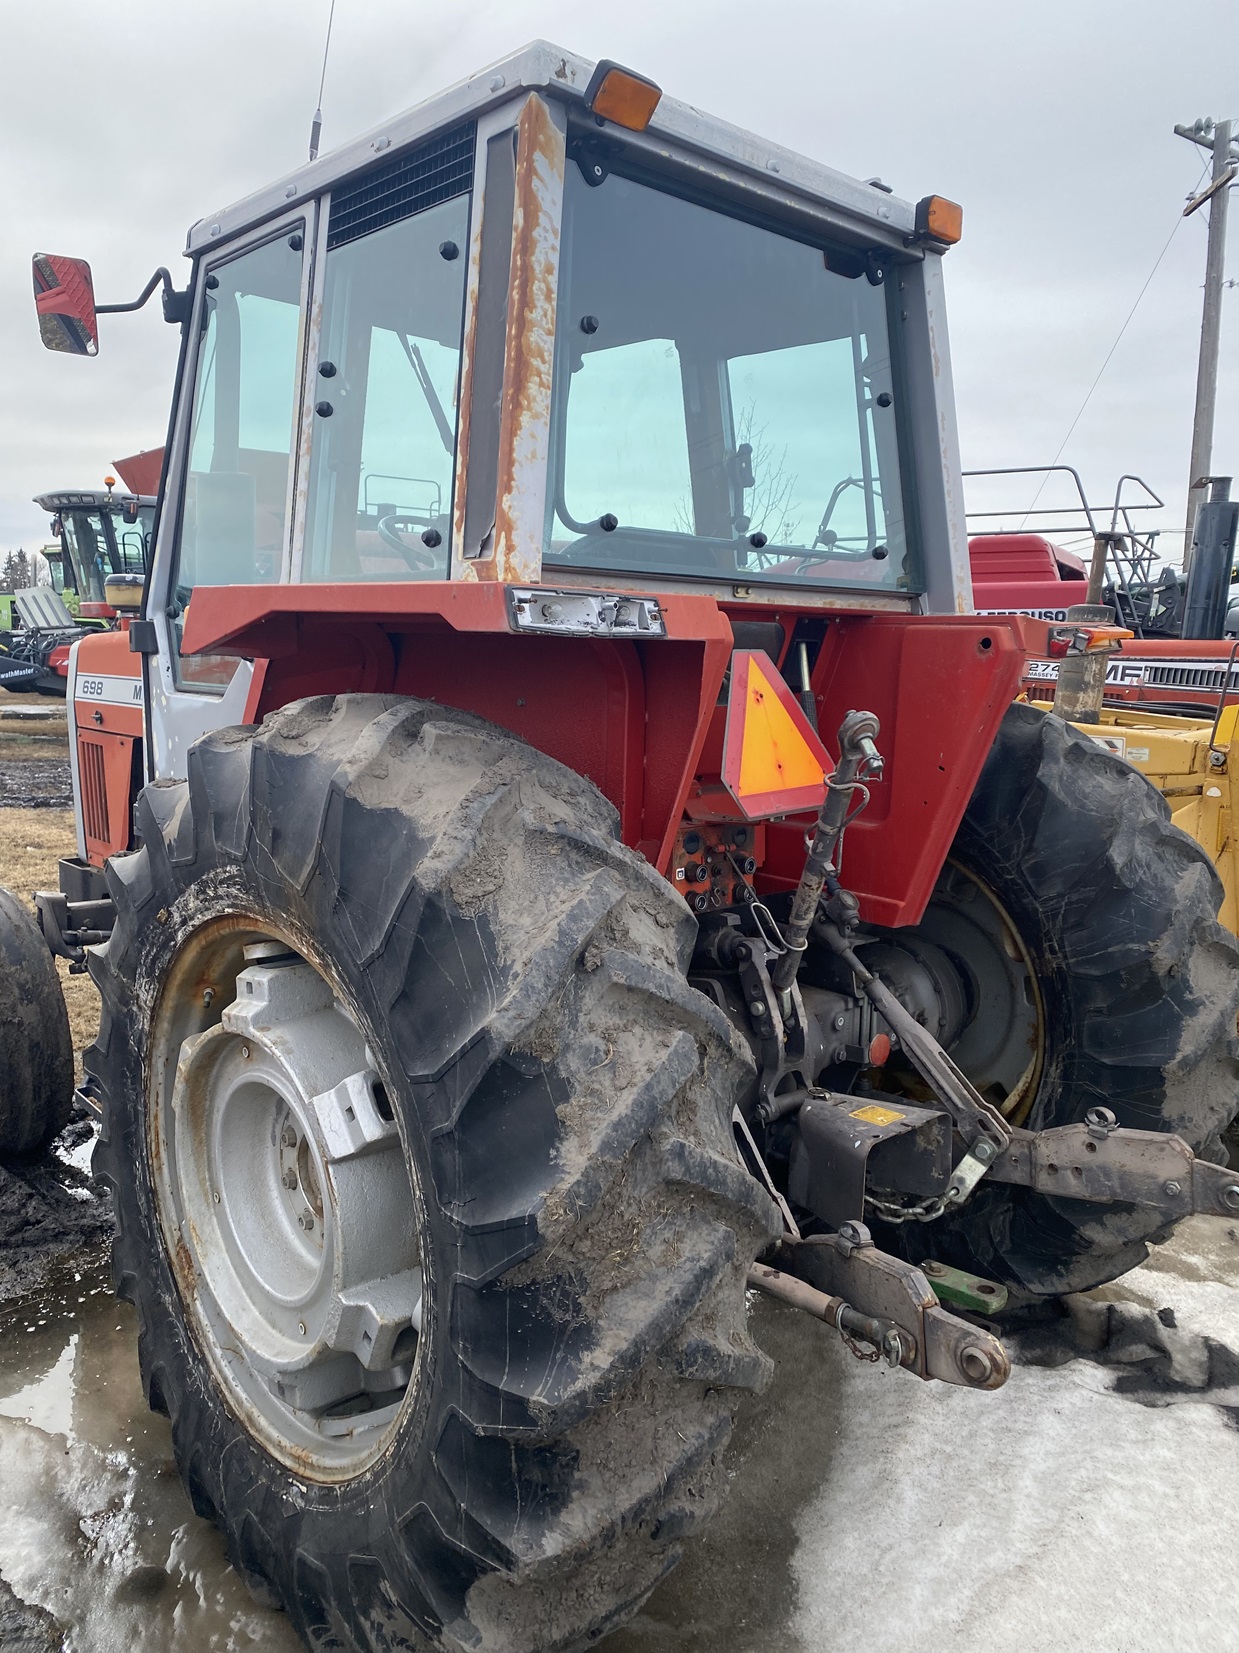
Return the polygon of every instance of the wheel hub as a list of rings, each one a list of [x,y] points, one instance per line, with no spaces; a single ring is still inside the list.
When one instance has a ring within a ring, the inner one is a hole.
[[[363,1033],[322,974],[281,942],[246,944],[235,996],[214,1025],[180,1039],[168,1108],[160,1110],[159,1191],[175,1267],[216,1369],[260,1435],[279,1454],[338,1473],[371,1455],[409,1387],[422,1320],[422,1283],[413,1192],[397,1125]]]

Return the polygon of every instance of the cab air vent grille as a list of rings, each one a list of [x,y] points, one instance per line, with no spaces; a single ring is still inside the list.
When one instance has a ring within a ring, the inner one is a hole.
[[[327,249],[342,245],[470,190],[474,172],[475,124],[468,121],[342,184],[332,192]]]

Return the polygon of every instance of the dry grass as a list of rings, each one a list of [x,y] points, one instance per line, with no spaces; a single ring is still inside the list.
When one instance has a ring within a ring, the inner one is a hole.
[[[61,857],[76,855],[74,819],[71,809],[0,809],[0,882],[25,902],[36,888],[59,888],[57,862]],[[94,1039],[98,1026],[98,994],[87,975],[69,975],[67,960],[57,960],[67,1003],[79,1078],[81,1050]]]

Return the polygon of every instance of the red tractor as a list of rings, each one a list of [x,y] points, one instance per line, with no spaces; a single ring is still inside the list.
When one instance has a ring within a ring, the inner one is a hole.
[[[80,852],[38,902],[44,937],[98,983],[103,1019],[84,1085],[103,1122],[96,1164],[114,1195],[116,1290],[137,1304],[142,1374],[197,1510],[220,1525],[238,1571],[316,1646],[552,1652],[585,1648],[634,1613],[714,1508],[735,1400],[770,1373],[746,1328],[746,1287],[762,1288],[837,1327],[855,1349],[922,1377],[993,1390],[1009,1372],[993,1312],[1115,1278],[1192,1210],[1235,1217],[1239,1179],[1215,1161],[1236,1101],[1237,946],[1217,925],[1218,880],[1138,773],[1016,697],[1026,661],[1050,646],[1045,623],[973,614],[941,278],[960,210],[936,195],[914,206],[672,101],[642,76],[538,43],[191,229],[186,291],[157,276],[183,343],[142,615],[75,648],[70,695]],[[91,354],[98,338],[86,266],[41,254],[35,276],[46,341]]]

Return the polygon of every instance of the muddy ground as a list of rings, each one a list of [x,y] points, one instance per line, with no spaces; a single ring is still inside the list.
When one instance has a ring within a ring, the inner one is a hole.
[[[1239,1228],[1195,1218],[1121,1283],[1065,1302],[1055,1316],[1008,1339],[1016,1364],[1010,1383],[994,1396],[961,1391],[858,1363],[828,1329],[761,1298],[752,1304],[754,1335],[777,1362],[772,1390],[743,1404],[729,1462],[730,1496],[720,1516],[628,1628],[605,1643],[611,1653],[900,1653],[911,1645],[941,1653],[1186,1653],[1239,1647]],[[296,1653],[299,1645],[280,1614],[257,1607],[227,1563],[218,1533],[191,1512],[175,1470],[167,1421],[146,1411],[138,1380],[134,1312],[110,1294],[107,1212],[90,1180],[91,1127],[77,1120],[40,1165],[0,1172],[0,1648],[6,1653]],[[71,815],[30,795],[65,757],[47,745],[9,747],[0,696],[0,773],[24,807],[0,809],[0,881],[22,893],[55,881],[55,860],[74,846]],[[95,1033],[94,989],[65,972],[76,1049]]]
[[[65,702],[40,695],[12,695],[0,689],[0,809],[14,807],[64,810],[72,805]]]
[[[76,853],[73,815],[54,790],[55,803],[46,803],[46,775],[68,774],[67,735],[63,704],[38,696],[13,696],[0,692],[0,801],[7,797],[27,800],[24,807],[0,807],[0,882],[25,902],[37,888],[58,888],[57,859]],[[37,1286],[51,1259],[77,1247],[106,1247],[111,1221],[88,1178],[92,1128],[83,1116],[72,1122],[49,1156],[31,1165],[0,1168],[0,1304]],[[93,1040],[98,1026],[97,996],[87,976],[71,974],[66,960],[57,961],[65,994],[79,1078],[81,1051]],[[0,1627],[5,1611],[0,1597]],[[0,1649],[7,1645],[0,1630]]]

